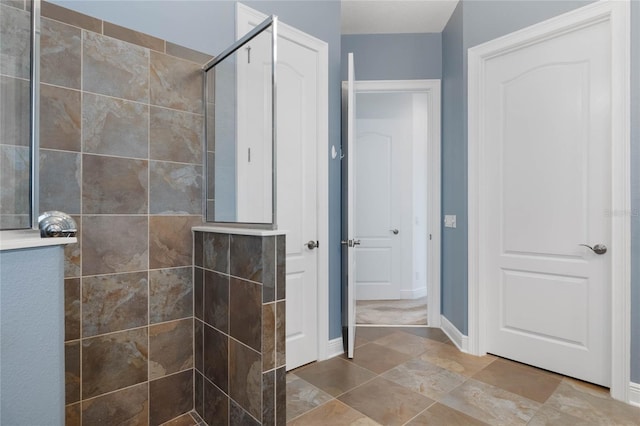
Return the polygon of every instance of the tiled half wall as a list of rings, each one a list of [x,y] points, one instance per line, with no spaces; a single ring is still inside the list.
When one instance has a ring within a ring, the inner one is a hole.
[[[284,425],[286,421],[285,319],[285,235],[256,236],[194,231],[195,349],[195,409],[209,425]]]

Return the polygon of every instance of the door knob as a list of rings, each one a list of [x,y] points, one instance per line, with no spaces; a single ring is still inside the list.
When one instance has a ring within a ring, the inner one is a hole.
[[[310,241],[306,243],[307,248],[311,250],[315,249],[315,248],[319,247],[319,242],[317,241],[310,240]]]
[[[391,231],[394,235],[398,235],[399,234],[399,230],[397,229],[392,229]]]
[[[607,252],[607,248],[606,245],[602,244],[596,244],[592,247],[586,244],[578,244],[581,246],[587,247],[595,253],[599,255],[605,254]]]

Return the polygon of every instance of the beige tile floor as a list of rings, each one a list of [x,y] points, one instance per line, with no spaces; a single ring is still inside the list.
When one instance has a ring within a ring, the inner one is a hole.
[[[440,330],[427,328],[388,328],[369,327],[358,328],[354,360],[339,357],[302,367],[287,374],[287,424],[304,426],[325,425],[337,426],[400,425],[531,425],[535,426],[550,425],[568,426],[589,425],[640,425],[640,409],[612,400],[606,389],[490,355],[479,358],[459,352]]]

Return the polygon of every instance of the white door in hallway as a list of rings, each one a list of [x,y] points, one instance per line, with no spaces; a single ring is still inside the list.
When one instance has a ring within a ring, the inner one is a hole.
[[[602,244],[611,247],[612,230],[610,217],[612,173],[611,36],[610,22],[595,21],[528,43],[523,43],[486,61],[482,76],[484,86],[478,107],[482,142],[479,197],[480,207],[480,251],[479,274],[486,287],[487,352],[605,386],[610,384],[611,252],[598,253],[584,245]]]

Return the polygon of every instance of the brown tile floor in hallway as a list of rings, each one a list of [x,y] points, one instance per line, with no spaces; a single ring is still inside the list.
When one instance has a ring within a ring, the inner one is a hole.
[[[357,329],[356,353],[353,360],[348,360],[343,356],[299,368],[287,374],[287,424],[291,426],[341,425],[440,425],[444,426],[467,425],[556,425],[560,426],[595,425],[640,425],[640,409],[612,400],[605,389],[546,371],[493,356],[477,357],[461,353],[439,329],[398,327],[390,328],[366,327]]]

